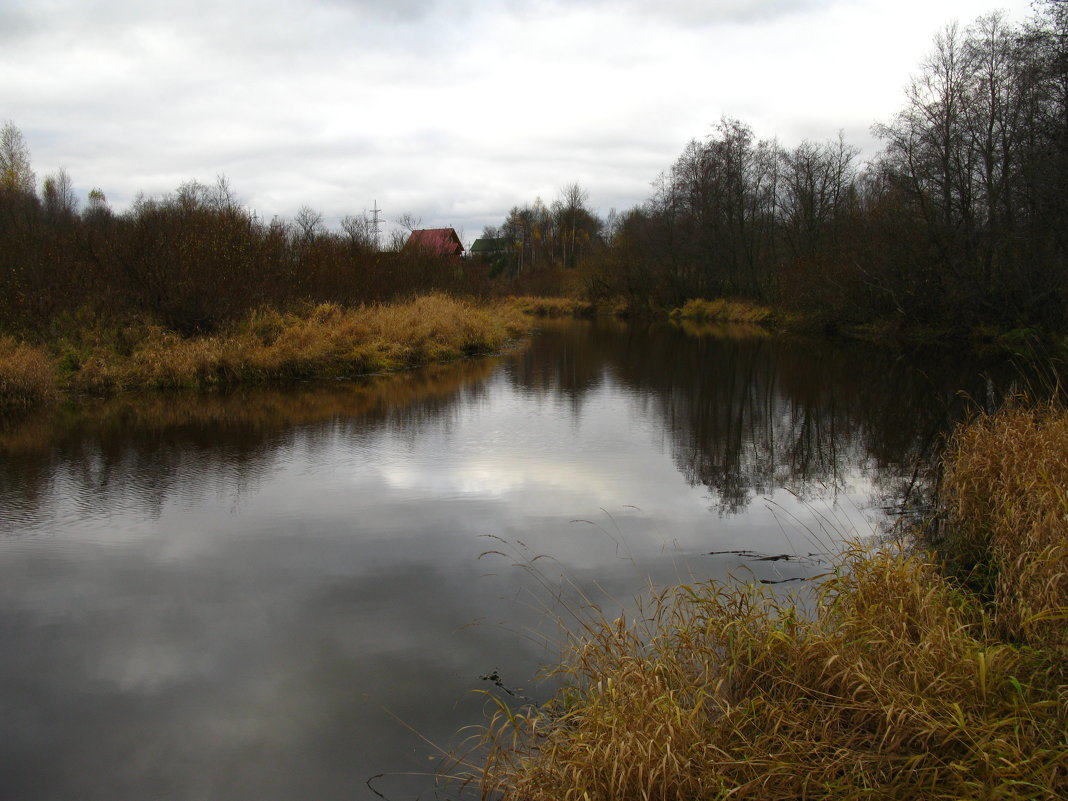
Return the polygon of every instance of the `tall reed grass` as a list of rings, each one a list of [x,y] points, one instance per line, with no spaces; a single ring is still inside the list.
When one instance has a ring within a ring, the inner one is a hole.
[[[16,341],[9,337],[0,337],[0,413],[23,410],[50,403],[56,399],[58,393],[51,361],[47,353],[40,348]]]
[[[568,297],[521,296],[508,298],[508,303],[524,314],[537,317],[588,317],[596,313],[597,309],[595,305],[589,301]]]
[[[945,510],[939,545],[952,570],[991,602],[1000,635],[1006,639],[1058,650],[1068,660],[1068,413],[1056,407],[1034,408],[1011,406],[995,414],[986,415],[959,429],[950,442],[941,490]]]
[[[941,555],[910,545],[850,549],[829,574],[789,599],[762,587],[711,583],[674,587],[654,597],[632,621],[594,620],[573,636],[563,663],[552,672],[564,685],[548,705],[510,709],[501,702],[485,730],[489,753],[479,777],[483,794],[507,799],[609,801],[668,799],[1055,799],[1068,798],[1068,668],[1065,661],[1065,621],[1068,616],[1065,549],[1068,544],[1068,412],[1013,409],[963,427],[947,452],[942,511],[958,542],[995,576],[993,596],[985,597],[944,569]]]
[[[260,310],[220,331],[217,335],[188,337],[151,322],[115,328],[82,326],[54,345],[55,357],[51,361],[43,351],[7,344],[0,354],[0,375],[5,383],[0,388],[0,403],[31,403],[44,396],[50,381],[68,391],[107,394],[129,390],[171,388],[201,388],[307,378],[348,377],[414,366],[500,350],[508,340],[527,331],[522,315],[508,304],[478,305],[438,293],[402,303],[343,307],[336,304],[320,304],[292,312]]]
[[[686,302],[682,307],[674,309],[670,314],[673,319],[689,320],[695,322],[727,322],[757,324],[770,324],[774,318],[774,312],[769,308],[743,301],[722,299],[711,300],[693,299]]]

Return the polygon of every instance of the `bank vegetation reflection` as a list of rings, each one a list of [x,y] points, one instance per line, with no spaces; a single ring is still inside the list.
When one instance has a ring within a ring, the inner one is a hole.
[[[225,490],[238,496],[256,487],[262,477],[278,463],[277,450],[298,444],[312,452],[331,447],[338,437],[359,437],[373,430],[401,431],[409,436],[424,423],[447,416],[460,403],[474,401],[484,390],[486,380],[499,365],[499,358],[480,358],[350,382],[313,383],[282,389],[254,389],[229,393],[160,393],[124,397],[63,408],[0,425],[0,507],[8,530],[17,530],[20,523],[40,522],[60,476],[75,496],[74,505],[133,504],[154,517],[172,494],[204,492],[204,481],[225,485]]]
[[[404,438],[416,438],[427,423],[439,423],[485,394],[489,380],[503,364],[510,382],[523,392],[567,398],[574,414],[610,380],[631,396],[631,402],[662,429],[676,466],[690,484],[708,488],[711,508],[722,514],[740,513],[755,499],[782,487],[803,498],[848,491],[860,479],[874,489],[873,503],[892,502],[913,479],[918,466],[931,460],[945,431],[977,404],[993,404],[1014,386],[1011,371],[993,380],[990,371],[949,354],[910,358],[864,347],[766,337],[761,331],[595,322],[566,321],[547,324],[526,348],[508,357],[471,360],[357,382],[222,394],[161,394],[122,398],[53,412],[0,427],[0,507],[7,509],[7,526],[40,513],[60,471],[86,504],[106,504],[113,493],[127,499],[132,491],[146,512],[156,513],[170,493],[196,491],[198,481],[225,481],[237,495],[255,488],[279,447],[327,448],[338,437],[359,437],[384,428]]]

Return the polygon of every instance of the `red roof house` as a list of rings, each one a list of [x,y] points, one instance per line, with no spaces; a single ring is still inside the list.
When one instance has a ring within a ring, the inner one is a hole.
[[[413,230],[403,249],[405,251],[416,250],[426,255],[458,258],[463,255],[464,249],[461,241],[453,228]]]

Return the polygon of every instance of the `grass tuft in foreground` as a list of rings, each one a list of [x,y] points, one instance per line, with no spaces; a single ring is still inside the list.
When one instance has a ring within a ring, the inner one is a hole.
[[[1051,799],[1068,797],[1068,670],[1064,657],[1068,594],[1063,560],[1068,533],[1065,505],[1068,413],[1012,410],[962,428],[946,456],[948,477],[943,493],[949,524],[996,578],[992,603],[946,573],[938,560],[897,547],[871,551],[857,547],[803,597],[784,598],[763,587],[704,584],[678,587],[660,594],[633,623],[600,621],[576,636],[560,669],[566,685],[547,706],[512,710],[501,707],[486,729],[490,750],[481,779],[484,793],[511,799],[762,799]]]
[[[1001,636],[1009,640],[1057,650],[1068,661],[1068,515],[1068,413],[1057,408],[1033,409],[1010,407],[996,414],[984,416],[957,431],[950,444],[942,488],[946,514],[940,524],[940,549],[947,557],[950,570],[989,602]]]

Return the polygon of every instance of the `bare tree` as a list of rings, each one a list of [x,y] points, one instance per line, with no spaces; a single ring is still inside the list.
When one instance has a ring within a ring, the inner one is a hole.
[[[422,219],[409,212],[406,212],[399,217],[396,222],[397,224],[407,230],[409,233],[420,228],[422,224]]]
[[[933,51],[923,63],[920,74],[912,79],[907,90],[906,105],[889,126],[876,126],[876,132],[887,141],[887,151],[910,186],[913,198],[931,233],[945,265],[956,272],[955,265],[970,263],[974,242],[974,153],[968,146],[965,111],[972,68],[962,34],[956,24],[951,24],[935,37]]]
[[[858,149],[845,143],[842,133],[836,141],[821,144],[805,141],[792,151],[781,151],[780,158],[782,166],[777,197],[782,235],[793,258],[810,258],[825,248],[829,236],[833,234],[833,222],[840,211],[855,177],[854,161],[859,153]]]
[[[296,228],[296,232],[302,242],[306,243],[310,242],[323,231],[323,218],[321,213],[305,205],[299,209],[294,220],[294,224]]]
[[[560,243],[560,248],[563,265],[574,266],[577,260],[577,249],[591,239],[591,233],[595,235],[598,231],[591,231],[591,227],[599,229],[599,221],[593,225],[595,219],[586,207],[589,195],[576,181],[564,186],[557,201],[553,205],[553,210],[556,221],[556,230]]]
[[[207,203],[211,209],[218,211],[234,212],[240,208],[240,202],[229,180],[223,173],[217,176],[215,185],[207,189]]]
[[[340,223],[341,228],[348,238],[350,244],[353,248],[361,250],[376,251],[378,247],[377,237],[373,220],[365,214],[358,215],[347,215],[341,218]]]
[[[386,250],[390,252],[399,253],[404,247],[409,237],[409,233],[401,229],[395,229],[390,232],[387,245]]]
[[[43,183],[42,192],[42,198],[45,212],[52,221],[67,220],[72,219],[77,212],[78,201],[73,190],[72,181],[64,168],[60,168],[56,174],[46,177]]]

